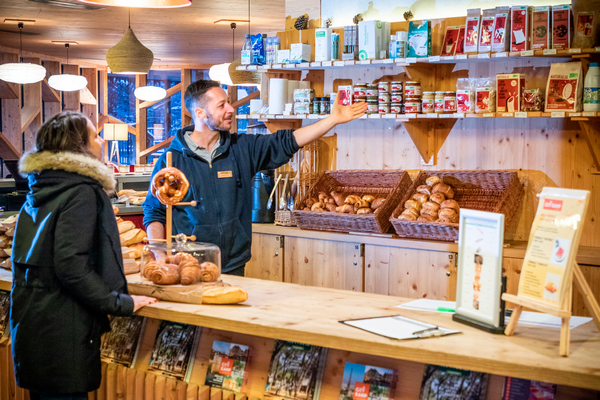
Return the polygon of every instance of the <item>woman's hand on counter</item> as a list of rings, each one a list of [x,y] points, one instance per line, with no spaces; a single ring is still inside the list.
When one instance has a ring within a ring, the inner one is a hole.
[[[132,298],[134,302],[134,313],[136,312],[141,308],[147,305],[149,305],[158,302],[158,299],[150,297],[145,296],[131,295]]]

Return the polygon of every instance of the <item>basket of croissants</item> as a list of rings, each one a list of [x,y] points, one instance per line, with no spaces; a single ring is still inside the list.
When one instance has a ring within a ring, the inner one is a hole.
[[[519,180],[516,172],[500,171],[421,171],[413,182],[412,186],[393,212],[391,222],[396,232],[400,237],[452,241],[458,240],[459,217],[461,208],[500,213],[505,214],[505,226],[508,227],[521,203],[523,196],[523,186]]]
[[[401,200],[406,191],[410,188],[412,182],[407,172],[403,171],[357,170],[347,170],[343,171],[327,171],[322,174],[301,201],[296,203],[293,213],[298,227],[305,229],[344,232],[387,233],[391,228],[390,218],[391,214]]]

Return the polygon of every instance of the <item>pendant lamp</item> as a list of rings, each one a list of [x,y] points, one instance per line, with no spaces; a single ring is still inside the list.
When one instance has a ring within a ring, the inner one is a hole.
[[[18,62],[20,63],[8,63],[0,65],[0,79],[9,82],[19,84],[30,84],[39,82],[45,78],[46,74],[46,70],[43,66],[36,64]],[[20,34],[20,53],[22,53],[22,30],[24,25],[21,21],[18,25]],[[21,60],[21,54],[18,59]]]
[[[142,8],[175,8],[188,6],[192,4],[192,0],[78,0],[78,2],[96,5],[107,6],[125,7]]]
[[[165,89],[160,87],[154,86],[142,86],[144,87],[139,87],[135,89],[134,94],[137,99],[144,101],[156,101],[161,100],[165,98],[167,93]]]
[[[147,74],[151,69],[154,57],[153,52],[144,46],[137,38],[131,29],[130,24],[122,39],[114,46],[107,51],[106,60],[111,72],[119,74]]]
[[[57,74],[49,77],[48,82],[49,86],[56,90],[63,91],[78,91],[85,88],[88,82],[86,78],[83,76],[71,74]],[[67,64],[69,64],[69,58],[68,54],[69,44],[65,42],[65,47],[67,50]]]

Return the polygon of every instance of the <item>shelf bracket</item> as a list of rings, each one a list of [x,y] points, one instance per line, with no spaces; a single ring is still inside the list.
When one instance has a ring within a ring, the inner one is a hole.
[[[594,174],[600,174],[600,134],[596,128],[595,130],[592,123],[587,118],[578,120],[581,130],[585,138],[591,153],[594,164],[595,169]]]
[[[438,119],[434,120],[424,119],[411,120],[410,122],[403,122],[405,128],[422,158],[427,164],[433,157],[433,165],[437,164],[437,154],[445,142],[450,132],[458,119],[450,118],[448,119]]]

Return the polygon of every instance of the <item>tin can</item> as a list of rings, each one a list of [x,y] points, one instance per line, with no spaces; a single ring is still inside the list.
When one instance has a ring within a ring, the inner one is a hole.
[[[395,114],[399,114],[402,113],[402,104],[399,102],[392,102],[390,106],[390,112]]]
[[[393,91],[391,94],[391,99],[390,97],[391,102],[396,102],[401,103],[403,100],[403,96],[401,91]]]
[[[434,108],[435,113],[443,113],[444,111],[444,96],[445,92],[443,91],[436,91],[435,93]]]
[[[378,87],[378,89],[380,93],[383,92],[389,93],[391,85],[390,82],[379,82]]]
[[[421,90],[421,86],[420,82],[414,81],[407,81],[404,87],[404,94],[406,98],[411,97],[420,97],[422,93]]]
[[[378,101],[381,105],[383,103],[388,104],[390,103],[390,99],[391,99],[390,93],[386,92],[379,92]]]
[[[455,113],[456,111],[456,92],[454,91],[446,91],[444,94],[444,113]]]
[[[398,91],[402,92],[403,88],[403,82],[399,81],[392,81],[390,85],[392,93],[393,92]]]
[[[390,104],[388,103],[379,103],[378,110],[379,113],[381,114],[385,114],[390,113]]]

